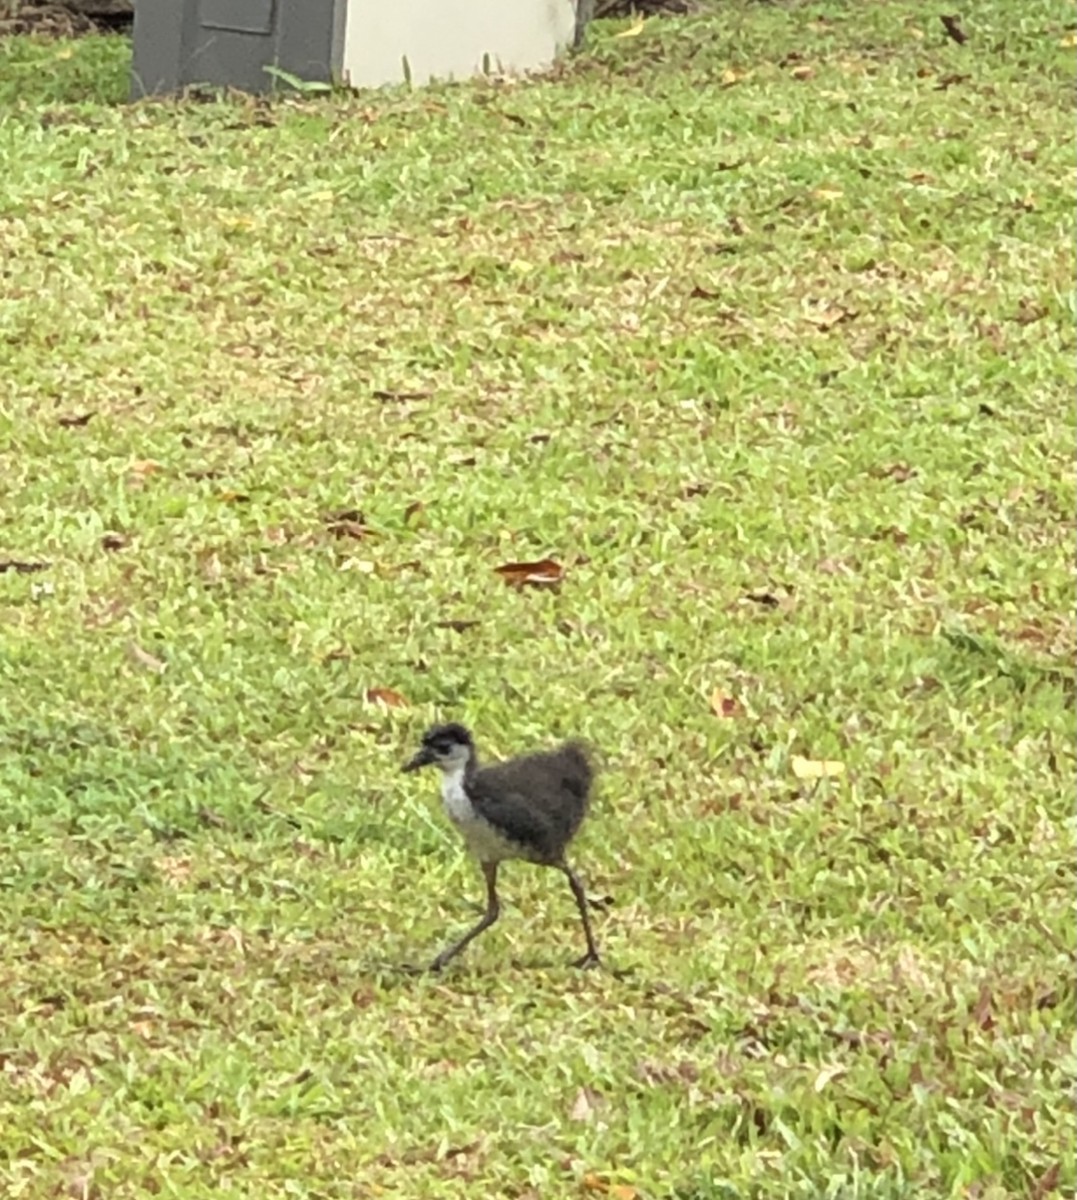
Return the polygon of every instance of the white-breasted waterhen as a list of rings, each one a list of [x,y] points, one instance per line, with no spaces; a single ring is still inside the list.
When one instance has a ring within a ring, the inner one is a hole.
[[[565,875],[572,890],[584,928],[588,952],[573,965],[593,967],[601,962],[591,926],[584,886],[566,860],[565,852],[587,814],[595,771],[586,745],[572,741],[552,750],[534,753],[489,765],[480,765],[471,733],[459,723],[434,726],[424,736],[419,750],[403,768],[405,773],[436,765],[442,773],[441,790],[446,812],[481,867],[487,888],[486,908],[482,918],[457,941],[437,956],[431,967],[437,972],[498,919],[497,872],[501,862],[515,859],[556,868]]]

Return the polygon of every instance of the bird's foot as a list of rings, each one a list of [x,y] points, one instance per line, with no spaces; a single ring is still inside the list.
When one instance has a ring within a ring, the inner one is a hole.
[[[579,969],[594,969],[601,966],[601,960],[597,952],[590,951],[580,958],[573,961],[572,966]]]

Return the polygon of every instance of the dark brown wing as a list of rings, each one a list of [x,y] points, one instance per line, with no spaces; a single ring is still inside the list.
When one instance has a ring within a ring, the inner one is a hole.
[[[558,862],[565,847],[577,831],[587,811],[593,771],[585,748],[576,743],[570,743],[553,751],[535,754],[481,768],[468,782],[468,792],[477,811],[514,840],[526,846],[540,859]]]

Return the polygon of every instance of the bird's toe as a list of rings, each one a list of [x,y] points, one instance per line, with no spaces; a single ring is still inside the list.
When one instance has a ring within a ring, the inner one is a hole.
[[[571,964],[578,969],[594,969],[601,966],[601,959],[597,953],[589,952]]]

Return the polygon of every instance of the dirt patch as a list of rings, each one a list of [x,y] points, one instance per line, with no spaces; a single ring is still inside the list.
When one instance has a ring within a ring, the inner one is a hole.
[[[133,21],[133,5],[130,0],[71,0],[67,4],[55,0],[0,0],[0,36],[33,35],[56,38],[69,38],[104,33],[129,31]]]

